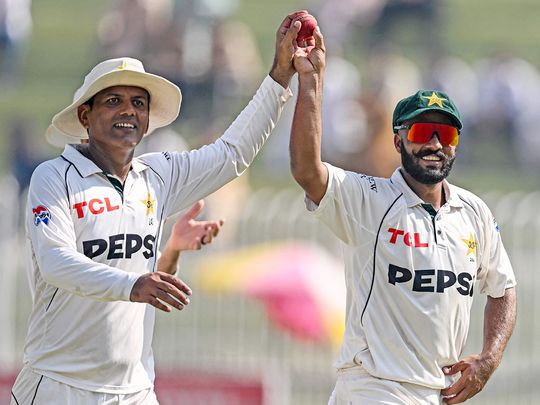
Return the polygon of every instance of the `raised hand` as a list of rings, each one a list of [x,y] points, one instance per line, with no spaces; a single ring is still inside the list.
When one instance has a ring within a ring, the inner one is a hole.
[[[180,216],[173,226],[171,233],[161,253],[158,263],[158,271],[164,272],[170,274],[175,274],[178,270],[179,258],[181,251],[190,250],[199,250],[204,245],[210,243],[218,234],[224,222],[223,220],[213,221],[198,221],[194,219],[200,212],[204,205],[204,200],[199,200],[184,214]]]
[[[318,25],[313,32],[313,39],[307,39],[305,47],[296,46],[293,62],[294,67],[298,74],[313,73],[319,73],[323,71],[325,66],[325,55],[326,51],[322,34]],[[296,24],[298,20],[293,22]]]
[[[293,58],[298,45],[296,39],[301,27],[299,17],[308,14],[306,10],[300,10],[288,15],[280,25],[276,33],[276,39],[274,60],[270,75],[275,81],[279,83],[285,88],[287,88],[292,77],[296,71],[293,62]]]
[[[178,251],[189,250],[200,250],[201,246],[212,242],[213,238],[217,236],[224,222],[222,219],[214,221],[197,221],[195,219],[204,206],[204,200],[199,200],[186,213],[179,217],[173,226],[167,245],[171,248]]]

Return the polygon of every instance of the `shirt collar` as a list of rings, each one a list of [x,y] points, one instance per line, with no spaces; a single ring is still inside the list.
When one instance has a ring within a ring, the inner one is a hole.
[[[424,202],[409,186],[406,182],[401,172],[402,168],[398,167],[391,176],[390,181],[399,188],[402,192],[408,207],[412,207],[424,203]],[[442,183],[448,205],[452,207],[463,207],[463,203],[459,198],[453,186],[444,179]]]
[[[73,164],[78,171],[83,177],[87,177],[93,174],[100,173],[104,173],[94,162],[87,158],[76,149],[74,145],[67,144],[61,156],[68,161]],[[138,158],[136,157],[132,159],[131,170],[138,174],[149,167]]]
[[[131,170],[137,174],[147,169],[148,169],[148,165],[141,161],[138,157],[134,157],[132,160],[132,165]]]

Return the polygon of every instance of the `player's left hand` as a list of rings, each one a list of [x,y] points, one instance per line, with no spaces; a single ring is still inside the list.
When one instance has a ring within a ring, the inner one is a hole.
[[[178,251],[191,250],[199,250],[204,245],[211,243],[214,238],[219,234],[221,228],[224,223],[222,219],[215,221],[198,221],[195,219],[204,206],[204,200],[199,200],[184,214],[180,216],[173,226],[170,238],[167,243],[174,249]]]
[[[324,39],[319,27],[317,26],[313,33],[313,38],[308,41],[308,45],[305,47],[296,47],[294,58],[293,60],[294,66],[299,75],[306,74],[313,74],[311,73],[319,74],[324,70],[326,61],[325,56],[326,51],[324,43]]]
[[[482,390],[495,369],[493,362],[486,359],[479,355],[471,355],[450,366],[442,368],[445,375],[453,375],[459,372],[462,374],[455,383],[441,391],[445,404],[456,404],[464,402],[472,397]]]

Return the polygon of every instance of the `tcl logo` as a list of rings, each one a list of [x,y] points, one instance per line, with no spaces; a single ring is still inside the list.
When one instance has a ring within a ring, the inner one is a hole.
[[[405,245],[411,247],[418,248],[427,247],[429,246],[428,242],[422,242],[421,239],[420,233],[414,232],[416,233],[406,232],[403,230],[393,228],[389,228],[388,231],[392,234],[389,243],[396,244],[399,238],[397,237],[402,236],[402,240]]]
[[[74,204],[72,208],[76,210],[77,215],[79,219],[83,218],[85,216],[85,212],[89,212],[94,215],[98,215],[104,212],[109,212],[114,211],[119,209],[119,205],[113,205],[108,197],[105,197],[103,200],[98,198],[91,199],[87,202],[85,201]]]

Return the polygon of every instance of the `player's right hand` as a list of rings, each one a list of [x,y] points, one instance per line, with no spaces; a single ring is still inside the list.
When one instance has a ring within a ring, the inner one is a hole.
[[[276,33],[276,45],[273,65],[270,74],[271,77],[285,88],[289,86],[290,81],[295,72],[295,68],[293,64],[293,56],[298,46],[296,40],[297,36],[302,24],[297,20],[301,16],[307,14],[307,10],[301,10],[290,14],[283,20]]]
[[[188,297],[193,293],[190,287],[177,277],[173,275],[162,272],[154,272],[141,275],[134,285],[130,295],[130,301],[137,302],[147,303],[165,312],[170,312],[172,307],[181,310],[190,302]]]

